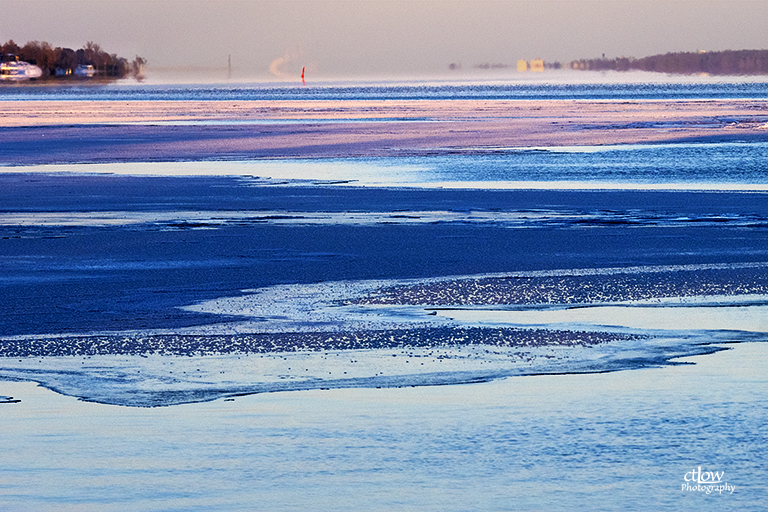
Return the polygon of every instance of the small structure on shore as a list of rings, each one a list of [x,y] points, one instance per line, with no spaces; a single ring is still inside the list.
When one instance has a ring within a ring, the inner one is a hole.
[[[89,79],[98,77],[100,81],[117,80],[134,76],[138,81],[142,78],[146,61],[137,55],[133,61],[106,52],[96,43],[88,42],[82,49],[76,50],[54,46],[46,42],[32,41],[21,46],[11,40],[0,44],[0,54],[2,65],[2,81],[39,79],[43,81]]]
[[[76,69],[74,70],[74,74],[79,77],[89,78],[95,76],[96,71],[93,65],[78,65]]]
[[[0,80],[16,81],[31,80],[38,78],[42,75],[42,69],[37,66],[24,61],[19,60],[18,56],[12,55],[3,55],[0,59]]]
[[[522,59],[517,61],[517,72],[525,72],[529,71],[534,72],[543,72],[545,67],[543,59],[535,59],[530,61],[530,64],[525,60]]]

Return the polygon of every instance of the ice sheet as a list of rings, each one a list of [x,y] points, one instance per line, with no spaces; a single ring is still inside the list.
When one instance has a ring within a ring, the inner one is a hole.
[[[451,277],[427,280],[367,280],[272,286],[187,306],[187,310],[218,315],[227,321],[165,332],[161,330],[4,337],[0,375],[6,378],[35,380],[52,389],[89,400],[122,405],[152,406],[201,401],[243,394],[317,388],[418,386],[492,380],[512,375],[606,371],[664,365],[678,357],[713,352],[734,341],[765,340],[768,294],[754,293],[763,289],[761,282],[729,284],[724,278],[733,267],[713,266],[654,267]],[[555,282],[563,301],[553,301],[550,285]],[[746,264],[741,271],[759,275],[761,267]],[[708,285],[691,278],[698,273],[713,282]],[[535,287],[519,297],[520,286]],[[707,294],[702,291],[715,289],[729,293]],[[699,293],[691,293],[690,284],[695,284]],[[386,303],[395,295],[399,303]]]

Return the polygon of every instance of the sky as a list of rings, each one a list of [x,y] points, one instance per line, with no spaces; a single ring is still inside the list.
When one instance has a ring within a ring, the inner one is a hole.
[[[327,79],[346,78],[426,77],[449,74],[449,64],[460,64],[464,73],[483,63],[514,65],[517,60],[541,58],[549,62],[599,57],[638,57],[669,52],[738,49],[768,49],[768,0],[320,0],[0,0],[0,41],[14,40],[18,45],[34,40],[76,49],[93,40],[106,51],[130,59],[138,55],[148,60],[149,69],[190,67],[226,69],[230,57],[235,78],[295,79],[306,66],[307,75]]]

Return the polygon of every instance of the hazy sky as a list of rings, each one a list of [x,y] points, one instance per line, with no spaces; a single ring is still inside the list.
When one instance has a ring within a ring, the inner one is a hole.
[[[304,65],[310,75],[323,78],[348,78],[423,76],[447,73],[449,63],[460,63],[465,71],[480,63],[514,64],[518,58],[565,62],[590,57],[643,56],[674,51],[741,49],[768,49],[768,0],[474,0],[470,1],[414,0],[0,0],[0,42],[12,39],[21,45],[30,40],[48,41],[55,46],[80,48],[88,41],[98,42],[106,51],[130,58],[139,55],[147,59],[151,67],[182,66],[226,66],[229,54],[237,75],[266,78],[286,74],[294,78]]]

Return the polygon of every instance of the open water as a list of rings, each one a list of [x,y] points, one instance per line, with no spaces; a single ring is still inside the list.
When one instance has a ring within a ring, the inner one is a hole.
[[[570,508],[656,510],[757,510],[766,500],[765,362],[768,298],[768,144],[734,140],[723,142],[548,149],[492,148],[391,159],[152,163],[0,168],[0,378],[0,393],[22,401],[2,403],[1,505],[10,510],[239,510],[268,509],[553,510]],[[198,99],[216,88],[140,86],[64,91],[2,89],[0,93],[21,100],[42,95],[149,99]],[[518,94],[514,86],[411,88],[322,90],[326,95],[446,98]],[[649,93],[645,86],[592,86],[528,86],[527,96],[637,98]],[[739,97],[748,88],[757,98],[765,84],[650,85],[655,97]],[[704,472],[721,472],[736,491],[685,490],[688,472],[701,466]],[[232,94],[281,96],[291,89],[228,88]],[[10,381],[35,382],[85,403]]]
[[[65,87],[7,86],[0,87],[0,100],[22,101],[27,100],[112,100],[127,101],[170,100],[174,101],[313,100],[519,100],[575,99],[594,100],[629,99],[633,100],[652,99],[764,99],[768,93],[768,81],[763,77],[687,77],[642,73],[609,73],[604,75],[564,72],[549,79],[468,81],[464,82],[451,81],[331,82],[304,85],[265,83],[260,84],[225,82],[214,84],[139,83],[124,81],[108,85],[77,84]]]

